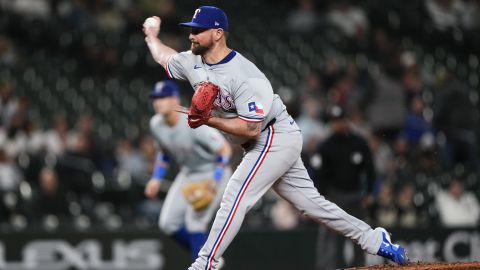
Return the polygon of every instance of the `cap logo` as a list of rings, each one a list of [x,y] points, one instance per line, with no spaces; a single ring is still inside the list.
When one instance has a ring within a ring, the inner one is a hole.
[[[215,26],[219,26],[219,24],[216,20],[215,22]]]
[[[196,19],[197,14],[201,12],[201,9],[196,9],[193,16],[193,19]]]
[[[155,89],[156,87],[155,91],[158,95],[159,94],[163,91],[164,86],[164,82],[159,82],[158,84],[157,82]]]

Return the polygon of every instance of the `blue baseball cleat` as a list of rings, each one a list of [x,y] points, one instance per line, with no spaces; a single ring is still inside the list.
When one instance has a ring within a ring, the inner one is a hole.
[[[407,257],[405,249],[401,246],[397,244],[392,244],[391,241],[389,233],[384,229],[382,229],[382,234],[383,240],[377,253],[377,255],[381,256],[401,265],[405,265],[408,261],[408,257]]]

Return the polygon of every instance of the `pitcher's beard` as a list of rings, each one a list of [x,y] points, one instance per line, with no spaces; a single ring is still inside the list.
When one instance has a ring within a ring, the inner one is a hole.
[[[198,45],[200,44],[195,44],[195,46],[192,42],[191,49],[192,53],[195,55],[202,55],[208,51],[209,47]]]

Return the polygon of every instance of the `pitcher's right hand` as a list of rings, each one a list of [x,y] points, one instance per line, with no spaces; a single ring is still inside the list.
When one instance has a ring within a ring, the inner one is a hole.
[[[146,37],[151,36],[158,36],[160,29],[161,21],[160,17],[156,16],[153,16],[146,19],[143,24],[143,31],[146,36]]]

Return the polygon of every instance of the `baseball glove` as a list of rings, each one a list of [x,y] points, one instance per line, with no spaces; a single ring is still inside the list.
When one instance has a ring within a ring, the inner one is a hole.
[[[213,180],[204,180],[202,181],[189,183],[184,185],[182,191],[186,199],[193,208],[197,211],[205,210],[213,200],[215,196],[215,191],[216,193],[215,186]]]
[[[220,88],[216,85],[210,82],[206,82],[199,85],[196,90],[192,98],[191,106],[188,115],[188,125],[192,128],[196,128],[200,126],[205,124],[211,116],[212,112],[215,108],[214,102],[219,92]]]

